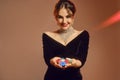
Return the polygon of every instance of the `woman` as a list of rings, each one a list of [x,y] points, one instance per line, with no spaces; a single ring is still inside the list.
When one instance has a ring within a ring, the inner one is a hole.
[[[75,14],[76,10],[75,6],[71,1],[67,0],[59,0],[55,7],[54,14],[56,20],[58,25],[60,28],[58,30],[51,32],[47,32],[43,33],[42,40],[43,38],[43,46],[44,58],[46,65],[47,63],[48,68],[45,75],[44,80],[82,80],[82,76],[80,72],[80,69],[85,63],[88,51],[89,39],[89,33],[85,30],[77,31],[79,30],[74,29],[72,25],[73,25],[74,19]]]

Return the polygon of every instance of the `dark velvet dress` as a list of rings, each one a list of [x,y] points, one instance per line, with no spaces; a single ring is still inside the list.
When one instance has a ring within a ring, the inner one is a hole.
[[[45,63],[46,63],[48,67],[45,75],[44,80],[82,80],[82,76],[80,72],[80,69],[85,63],[88,51],[89,39],[89,34],[85,29],[83,32],[76,36],[73,40],[69,42],[66,46],[60,43],[49,36],[47,34],[43,33],[42,37],[43,43],[43,50]],[[64,58],[68,57],[71,58],[79,59],[82,63],[82,65],[81,66],[77,68],[73,68],[73,67],[65,69],[65,70],[58,68],[55,67],[50,64],[50,59],[56,56],[57,56]]]

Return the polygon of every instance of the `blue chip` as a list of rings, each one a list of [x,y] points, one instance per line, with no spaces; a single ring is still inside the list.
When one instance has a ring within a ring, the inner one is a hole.
[[[61,61],[60,64],[63,68],[66,64],[66,62],[65,61]]]

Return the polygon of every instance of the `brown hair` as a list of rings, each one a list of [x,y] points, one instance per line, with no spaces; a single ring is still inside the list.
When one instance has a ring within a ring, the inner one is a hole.
[[[76,8],[74,4],[75,3],[70,2],[72,1],[66,0],[59,0],[57,4],[55,5],[54,14],[56,18],[58,14],[60,9],[64,7],[64,8],[68,10],[68,12],[72,12],[73,17],[76,11]]]

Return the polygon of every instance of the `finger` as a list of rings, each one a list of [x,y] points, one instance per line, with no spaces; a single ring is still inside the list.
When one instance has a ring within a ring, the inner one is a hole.
[[[58,68],[62,68],[62,66],[60,65],[56,62],[55,61],[54,66]]]

